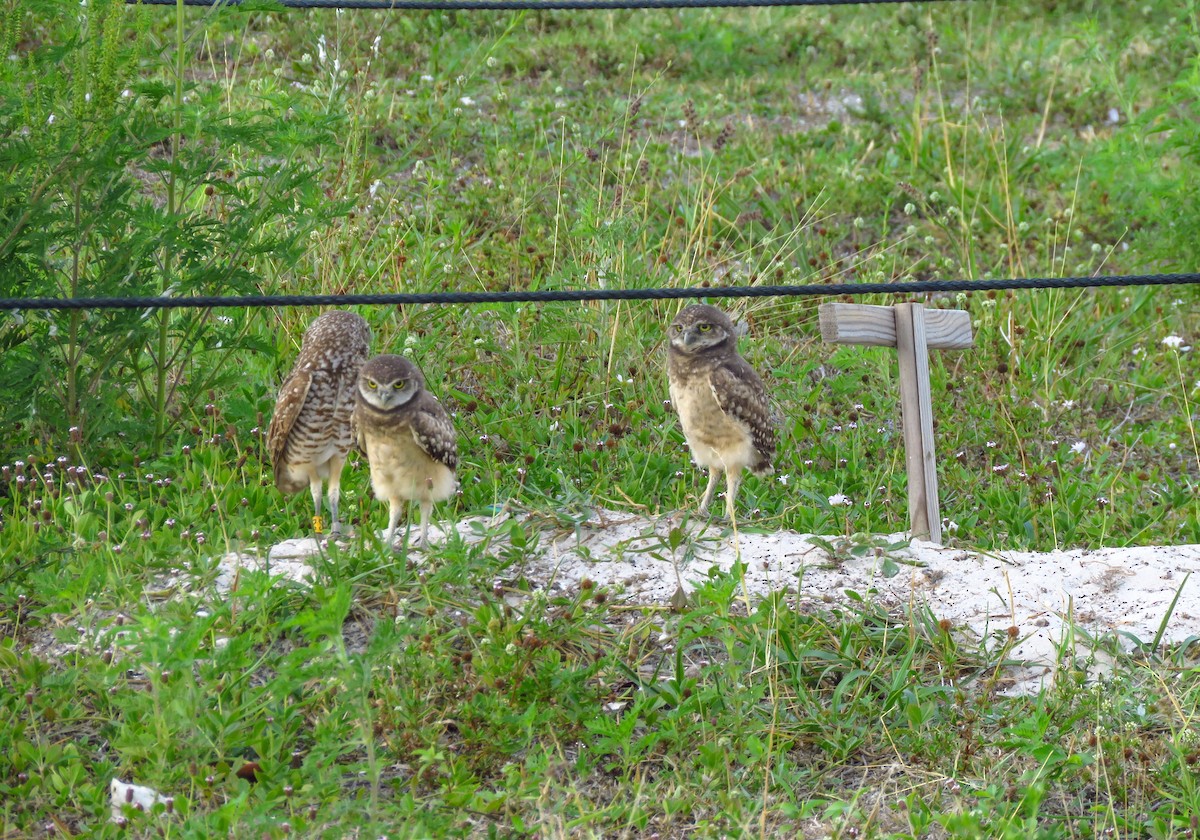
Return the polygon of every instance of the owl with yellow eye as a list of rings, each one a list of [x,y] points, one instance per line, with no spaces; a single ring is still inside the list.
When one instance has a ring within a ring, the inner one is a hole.
[[[727,314],[711,305],[691,305],[681,310],[668,329],[668,384],[672,403],[695,463],[709,471],[708,483],[698,510],[707,515],[722,473],[726,480],[725,512],[731,521],[735,518],[735,501],[744,469],[760,476],[771,472],[778,438],[765,386],[757,373],[737,352],[737,329]]]
[[[456,491],[457,436],[448,414],[434,395],[427,390],[422,373],[414,363],[398,355],[381,355],[368,360],[359,371],[352,427],[354,442],[367,457],[375,495],[389,504],[389,521],[384,537],[386,545],[391,546],[406,501],[417,501],[420,509],[420,543],[426,544],[433,503],[451,497]]]

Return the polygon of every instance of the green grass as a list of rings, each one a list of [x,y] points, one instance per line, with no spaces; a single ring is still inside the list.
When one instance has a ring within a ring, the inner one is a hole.
[[[276,493],[262,443],[276,388],[314,311],[282,308],[168,317],[23,313],[0,324],[0,377],[0,836],[414,836],[1191,837],[1200,807],[1196,644],[1085,656],[1064,641],[1061,676],[1037,698],[1004,697],[1006,652],[920,610],[886,612],[869,598],[819,612],[780,597],[747,605],[734,578],[714,577],[681,612],[635,605],[594,587],[555,597],[531,589],[520,569],[540,536],[532,522],[499,551],[454,542],[421,568],[382,553],[369,535],[385,518],[359,462],[346,471],[343,509],[360,537],[320,566],[311,588],[247,573],[228,597],[212,588],[221,554],[308,533],[308,500]],[[514,14],[185,11],[180,56],[174,11],[92,3],[82,31],[77,3],[0,1],[4,92],[0,130],[0,288],[7,294],[407,291],[808,283],[1194,270],[1198,13],[1194,3],[952,3],[873,8]],[[1186,287],[934,296],[925,304],[970,310],[977,347],[931,360],[943,514],[956,524],[949,543],[985,549],[1200,543],[1199,361],[1162,339],[1199,340],[1200,290]],[[591,504],[656,515],[694,507],[704,486],[665,402],[664,327],[678,302],[363,308],[378,349],[414,357],[460,430],[462,494],[441,513],[459,518],[509,504],[561,525]],[[821,345],[814,300],[757,299],[723,303],[750,327],[741,350],[765,376],[784,423],[776,480],[747,480],[739,500],[748,525],[829,535],[902,532],[907,519],[894,359],[885,350]],[[108,824],[108,782],[116,776],[176,797],[171,813],[129,814],[124,830]],[[834,516],[824,499],[838,492],[853,502]]]

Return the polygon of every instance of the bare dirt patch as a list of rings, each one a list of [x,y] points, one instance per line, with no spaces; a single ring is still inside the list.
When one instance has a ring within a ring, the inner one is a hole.
[[[1094,639],[1115,635],[1125,647],[1153,641],[1161,629],[1164,644],[1200,635],[1200,581],[1189,581],[1190,572],[1200,569],[1200,545],[1075,549],[1048,552],[976,551],[893,537],[847,540],[824,538],[824,547],[807,535],[788,531],[765,533],[608,510],[597,510],[568,528],[544,526],[522,564],[505,571],[553,594],[578,592],[585,585],[605,587],[630,604],[665,605],[716,575],[732,573],[739,560],[744,570],[742,592],[751,602],[774,592],[786,592],[800,608],[825,609],[862,597],[902,614],[906,608],[928,608],[934,618],[984,639],[990,648],[1012,644],[1007,657],[1027,663],[1011,672],[1011,692],[1037,691],[1062,660],[1094,654]],[[267,558],[234,554],[224,557],[218,587],[240,567],[265,565],[273,572],[298,581],[312,574],[307,559],[323,549],[314,539],[295,539],[273,546]],[[504,549],[511,518],[506,515],[487,520],[477,518],[461,521],[448,537]],[[1094,668],[1105,669],[1105,658],[1100,654],[1091,661]],[[535,519],[517,516],[527,533]]]

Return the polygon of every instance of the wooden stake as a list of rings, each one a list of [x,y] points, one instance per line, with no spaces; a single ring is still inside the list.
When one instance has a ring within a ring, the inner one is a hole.
[[[929,380],[928,349],[965,349],[974,345],[969,312],[954,310],[926,310],[917,302],[889,307],[847,304],[825,304],[820,307],[820,322],[823,340],[832,343],[896,347],[899,362],[902,427],[905,444],[910,530],[913,537],[923,537],[935,543],[941,542],[941,522],[933,431],[932,397]]]

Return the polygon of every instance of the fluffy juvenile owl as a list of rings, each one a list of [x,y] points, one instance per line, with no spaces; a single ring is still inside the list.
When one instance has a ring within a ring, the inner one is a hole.
[[[715,306],[691,305],[682,310],[668,328],[668,375],[670,396],[696,464],[709,469],[709,482],[699,509],[702,514],[707,513],[715,493],[720,473],[726,474],[726,511],[730,521],[734,518],[735,500],[743,468],[760,475],[774,471],[771,462],[776,450],[776,434],[764,385],[757,373],[737,352],[735,327],[729,317]]]
[[[389,503],[389,521],[385,536],[386,545],[391,545],[405,501],[419,501],[421,517],[420,541],[426,543],[433,503],[450,497],[456,490],[457,438],[451,420],[435,396],[426,389],[423,374],[411,361],[397,355],[379,355],[367,361],[359,372],[353,420],[355,444],[366,454],[375,495]]]
[[[338,512],[342,467],[351,446],[350,424],[358,371],[369,355],[370,328],[362,317],[349,311],[329,311],[315,319],[304,334],[301,349],[293,368],[281,387],[267,435],[268,448],[278,489],[285,494],[293,494],[307,487],[311,491],[314,507],[314,527],[321,533],[321,483],[327,480],[332,534],[340,531]]]

